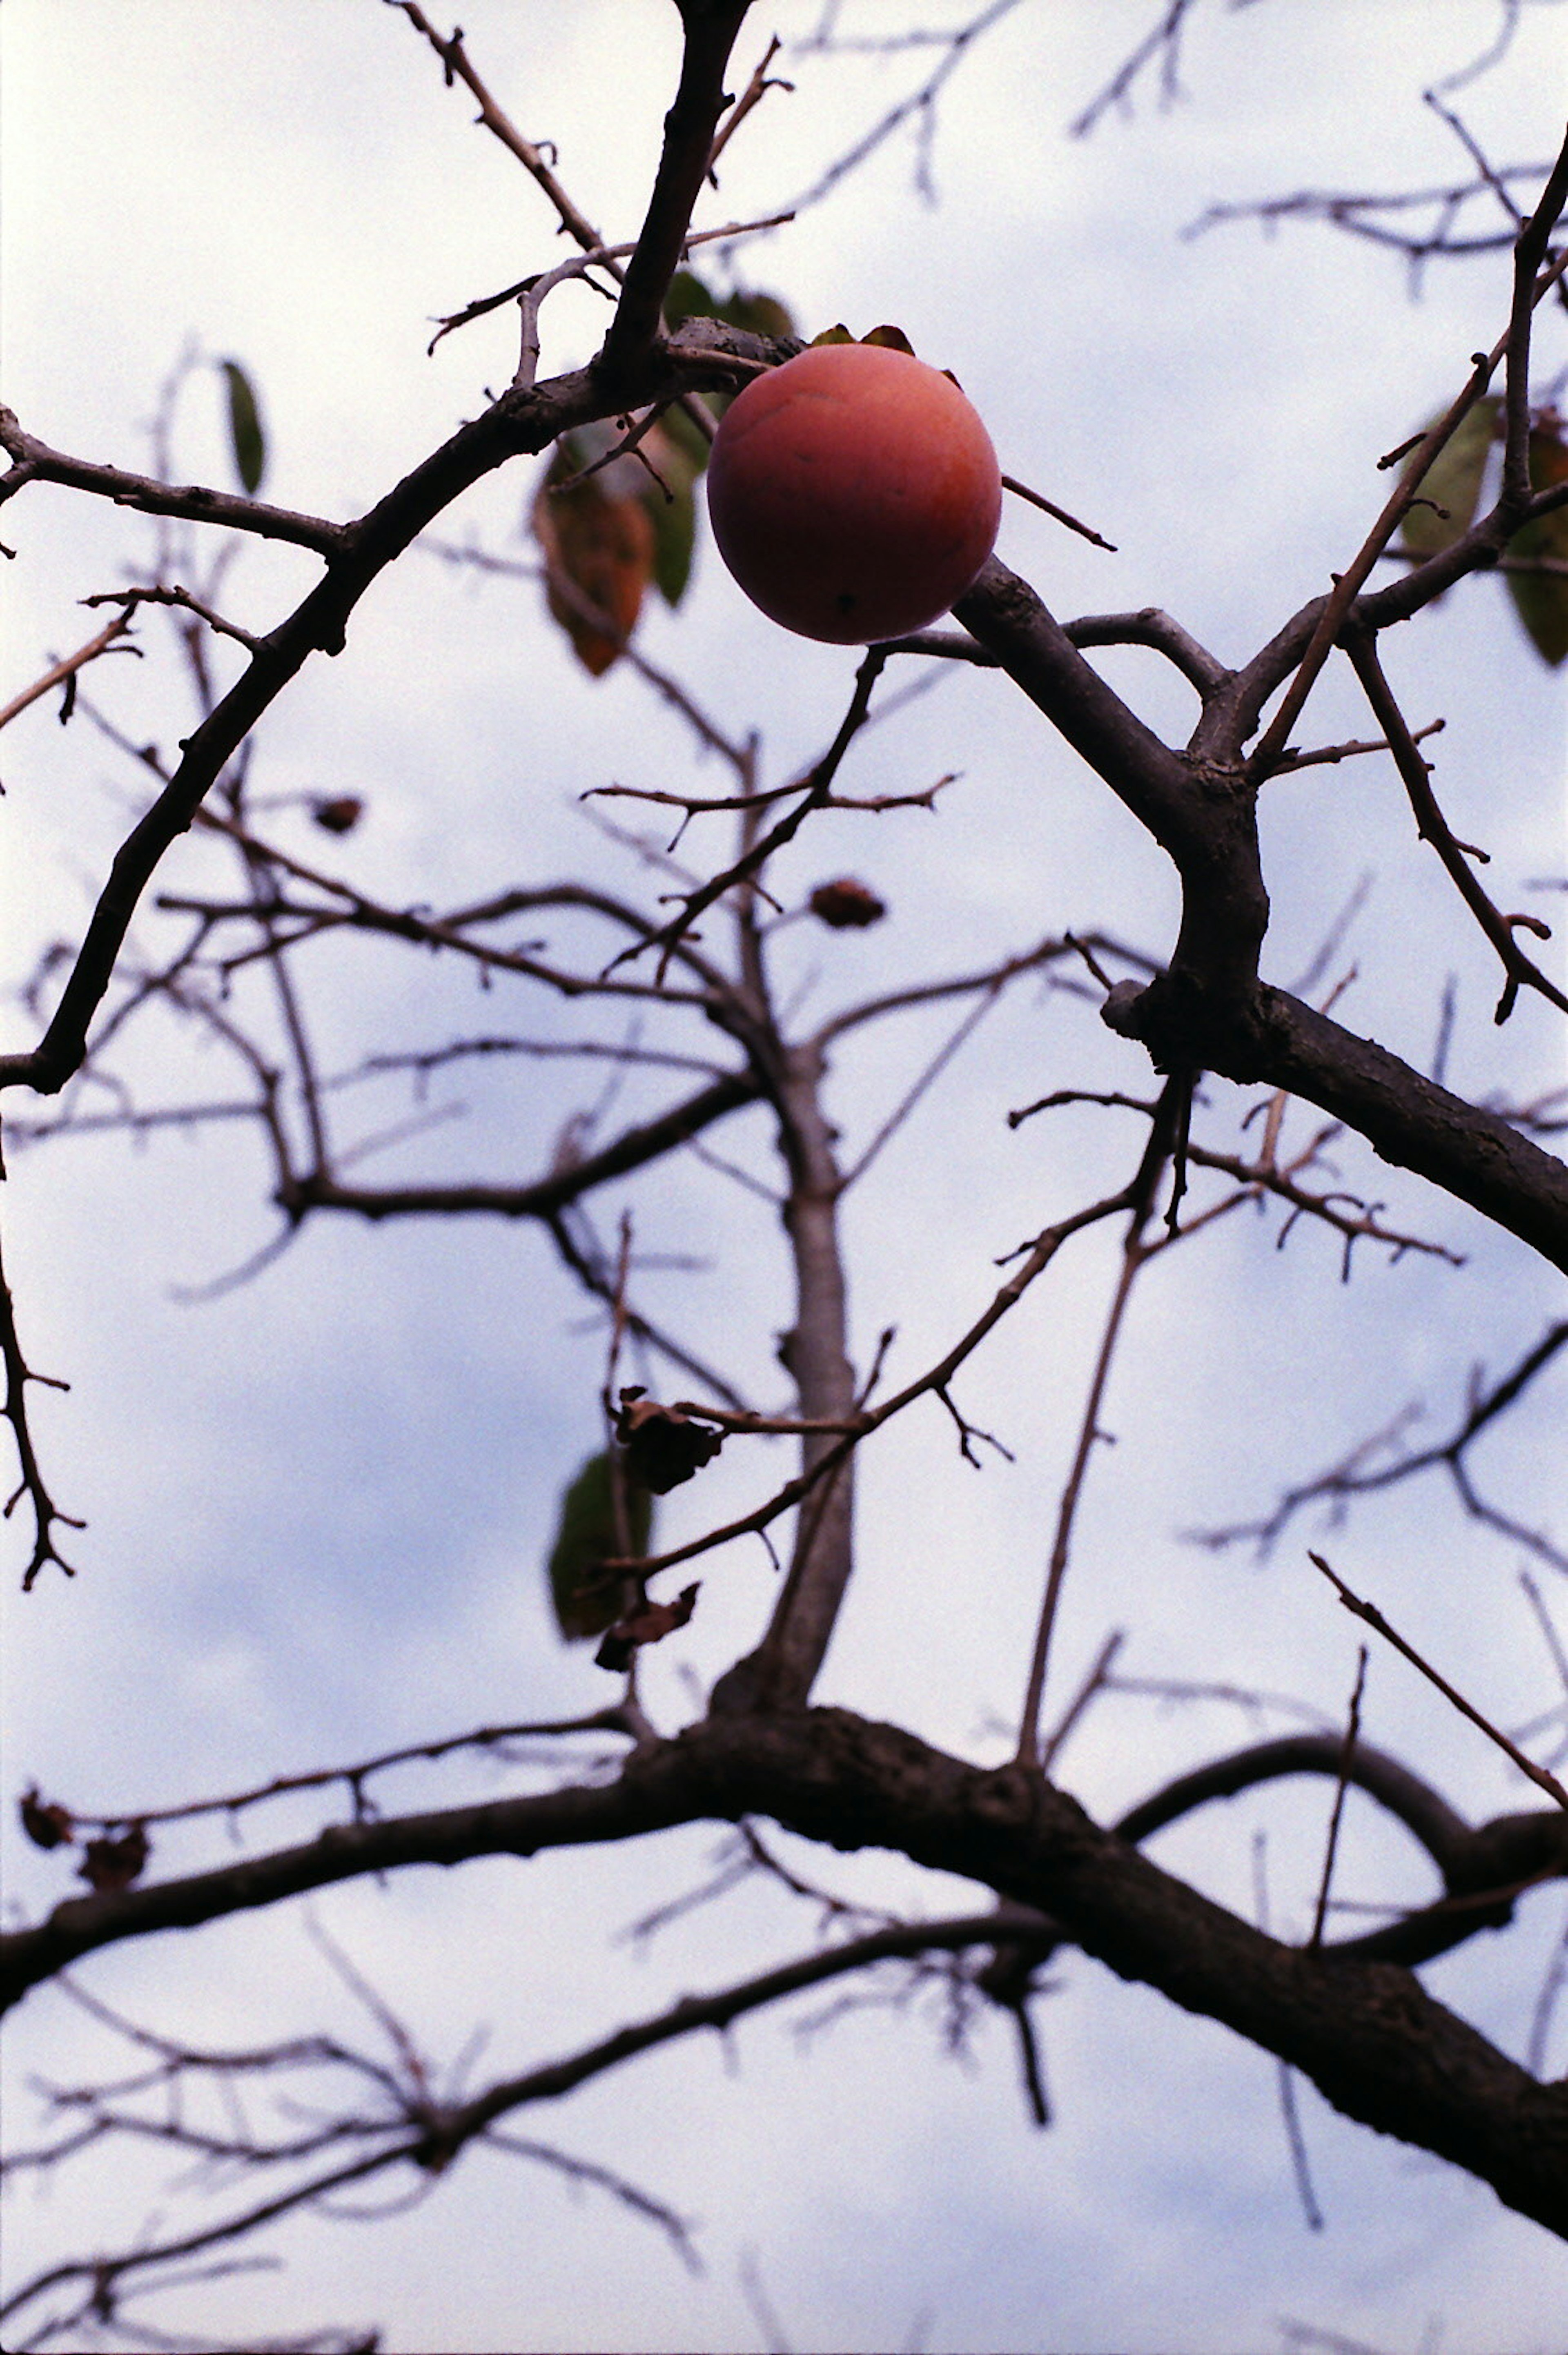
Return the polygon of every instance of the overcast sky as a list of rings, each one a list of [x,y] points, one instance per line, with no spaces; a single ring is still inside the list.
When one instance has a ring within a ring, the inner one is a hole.
[[[940,2010],[862,2009],[804,2041],[784,2013],[585,2087],[559,2114],[521,2113],[517,2130],[622,2171],[699,2222],[704,2272],[691,2276],[643,2224],[539,2168],[472,2153],[411,2214],[379,2225],[315,2220],[282,2233],[287,2269],[148,2308],[171,2328],[382,2322],[391,2350],[764,2346],[743,2272],[752,2265],[795,2348],[1274,2350],[1285,2317],[1397,2355],[1560,2344],[1568,2256],[1443,2166],[1350,2126],[1302,2089],[1302,2113],[1327,2230],[1309,2234],[1293,2191],[1271,2060],[1072,1955],[1036,2009],[1056,2109],[1049,2134],[1027,2125],[1006,2023],[981,2022],[967,2062],[945,2051]],[[31,1779],[82,1811],[155,1806],[465,1728],[594,1707],[610,1684],[548,1621],[540,1568],[561,1483],[593,1444],[604,1341],[533,1231],[320,1221],[256,1281],[201,1305],[178,1297],[241,1263],[275,1229],[265,1162],[238,1133],[14,1154],[4,1213],[6,1263],[34,1364],[69,1379],[38,1434],[61,1499],[88,1527],[74,1582],[9,1572],[5,1800]],[[923,201],[908,135],[891,140],[831,201],[734,257],[804,332],[902,325],[923,355],[954,369],[993,432],[1005,468],[1099,527],[1115,557],[1014,503],[999,551],[1062,614],[1165,605],[1223,658],[1248,655],[1354,551],[1387,490],[1375,459],[1441,406],[1501,329],[1508,258],[1435,265],[1413,293],[1398,258],[1306,224],[1180,233],[1211,206],[1296,190],[1440,186],[1465,168],[1455,135],[1421,104],[1488,45],[1496,0],[1204,0],[1175,105],[1148,79],[1086,142],[1067,129],[1156,16],[1155,0],[1027,0],[979,44],[944,91]],[[267,496],[333,517],[358,512],[510,374],[506,312],[423,356],[433,319],[562,250],[542,197],[380,0],[7,0],[2,10],[5,400],[54,445],[146,464],[158,386],[190,346],[239,357],[260,386],[272,453]],[[1310,1523],[1266,1565],[1192,1549],[1179,1532],[1261,1511],[1418,1397],[1444,1429],[1473,1361],[1521,1355],[1563,1293],[1522,1249],[1383,1169],[1391,1216],[1467,1255],[1464,1271],[1363,1257],[1347,1291],[1328,1238],[1232,1220],[1145,1286],[1092,1480],[1052,1673],[1060,1707],[1110,1628],[1128,1629],[1127,1672],[1298,1694],[1333,1716],[1354,1672],[1355,1636],[1304,1554]],[[499,886],[587,871],[648,890],[585,820],[578,795],[609,781],[680,787],[693,774],[682,724],[624,669],[592,683],[572,666],[530,582],[480,587],[420,553],[377,583],[338,661],[306,671],[260,731],[255,791],[357,794],[368,809],[341,851],[294,809],[278,831],[303,857],[339,858],[371,893],[452,905]],[[981,1475],[933,1405],[889,1428],[860,1472],[861,1572],[818,1697],[909,1726],[967,1756],[1008,1755],[1057,1497],[1113,1280],[1115,1241],[1091,1241],[966,1372],[961,1402],[1010,1447]],[[1168,950],[1174,888],[1159,855],[1010,689],[956,676],[867,739],[856,788],[906,791],[962,774],[942,814],[827,817],[781,870],[786,898],[844,870],[889,901],[889,923],[863,938],[800,926],[778,942],[805,1013],[1096,924],[1157,956]],[[443,2065],[481,2023],[497,2073],[810,1945],[815,1918],[758,1888],[629,1945],[620,1934],[646,1909],[699,1884],[723,1832],[698,1828],[641,1852],[495,1861],[324,1893],[312,1911]],[[1008,1130],[1001,1116],[1069,1083],[1140,1091],[1142,1057],[1109,1039],[1088,1007],[1017,993],[850,1200],[857,1358],[899,1326],[895,1373],[917,1369],[990,1295],[994,1260],[1125,1167],[1113,1114]],[[1355,971],[1341,1018],[1425,1064],[1451,975],[1457,989],[1450,1082],[1480,1093],[1562,1076],[1560,1026],[1542,1003],[1499,1033],[1495,974],[1429,860],[1385,762],[1320,769],[1275,786],[1267,808],[1269,978],[1289,983],[1370,878],[1330,977]],[[1495,581],[1397,634],[1388,661],[1418,722],[1443,717],[1437,783],[1503,903],[1563,875],[1562,676],[1535,659]],[[466,41],[500,101],[614,238],[635,235],[678,61],[668,0],[469,0]],[[1550,1662],[1520,1595],[1520,1555],[1460,1519],[1436,1487],[1400,1490],[1334,1535],[1345,1574],[1513,1724],[1553,1698]],[[8,980],[79,933],[140,784],[82,720],[41,704],[5,733],[1,911]],[[81,1984],[150,2026],[216,2041],[371,2030],[289,1908],[90,1961]],[[712,1258],[647,1280],[648,1302],[761,1395],[788,1314],[775,1219],[688,1158],[628,1192],[648,1252]],[[748,608],[706,549],[686,605],[649,612],[643,641],[734,732],[760,730],[773,781],[830,740],[853,657],[785,636]],[[920,71],[921,56],[781,60],[795,94],[772,93],[727,156],[704,221],[772,213],[811,185]],[[151,532],[59,491],[10,506],[1,698],[88,634],[76,602],[150,561]],[[497,1025],[585,1037],[592,1026],[387,953],[327,956],[310,1007],[326,1064]],[[363,1174],[526,1178],[597,1082],[554,1064],[440,1090],[469,1114],[367,1164]],[[1243,1912],[1266,1828],[1276,1922],[1307,1927],[1326,1795],[1280,1788],[1167,1835],[1155,1852]],[[1072,1744],[1062,1778],[1097,1816],[1267,1726],[1234,1711],[1104,1701]],[[1367,1736],[1429,1773],[1475,1818],[1526,1805],[1525,1786],[1389,1655],[1371,1665]],[[1546,161],[1562,133],[1563,14],[1527,5],[1512,57],[1452,97],[1500,165]],[[702,1611],[649,1665],[649,1706],[673,1728],[752,1638],[773,1591],[762,1550],[705,1566]],[[1562,1891],[1425,1975],[1509,2051],[1522,2053],[1541,1978],[1563,1933]],[[12,2275],[178,2211],[152,2161],[8,2203]],[[837,1060],[830,1099],[849,1148],[876,1132],[952,1014],[866,1035]],[[1560,1375],[1477,1467],[1526,1523],[1563,1532]],[[134,740],[170,743],[190,725],[166,641],[89,683]],[[35,1994],[12,2038],[18,2073],[80,2078],[123,2063],[56,1991]],[[931,1912],[967,1903],[896,1859],[790,1853],[837,1889]],[[1424,1896],[1404,1848],[1352,1802],[1342,1887],[1358,1898]],[[172,1029],[131,1043],[123,1068],[151,1103],[233,1082]],[[270,627],[315,575],[299,552],[251,549],[224,589],[241,623]],[[752,1502],[784,1459],[731,1450],[667,1513],[672,1536]],[[445,535],[521,559],[532,467],[479,486]],[[197,372],[175,436],[178,480],[229,481],[216,377]],[[1156,726],[1185,733],[1189,698],[1150,655],[1116,652],[1103,666]],[[544,314],[547,371],[585,359],[603,308],[567,289]],[[385,1805],[528,1786],[515,1768],[408,1773]],[[6,1901],[34,1913],[65,1893],[58,1859],[12,1854]],[[1315,698],[1317,741],[1373,732],[1341,678]],[[800,37],[820,0],[759,12],[737,54]],[[311,1836],[321,1810],[279,1808],[244,1823],[258,1846]],[[227,1852],[207,1832],[160,1839],[155,1870]],[[713,1141],[771,1180],[760,1120]],[[176,854],[166,889],[216,873],[197,844]],[[1234,1139],[1238,1091],[1211,1095],[1213,1134]],[[842,14],[851,27],[905,21],[886,0]],[[5,1002],[4,1043],[30,1043],[33,1018]]]

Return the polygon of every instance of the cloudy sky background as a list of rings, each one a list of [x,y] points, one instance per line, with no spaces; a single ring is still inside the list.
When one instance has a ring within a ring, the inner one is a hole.
[[[861,2009],[804,2043],[783,2014],[584,2088],[560,2115],[520,2114],[521,2131],[620,2169],[700,2222],[706,2273],[689,2278],[634,2219],[521,2161],[471,2153],[421,2209],[382,2225],[302,2220],[277,2237],[288,2270],[147,2310],[194,2329],[380,2320],[390,2348],[721,2348],[766,2344],[741,2268],[752,2257],[795,2347],[1269,2348],[1281,2316],[1403,2354],[1543,2346],[1561,2335],[1568,2256],[1486,2190],[1300,2100],[1327,2231],[1302,2227],[1275,2104],[1273,2063],[1069,1955],[1038,2007],[1057,2122],[1028,2126],[1006,2022],[981,2023],[970,2067],[949,2057],[939,2013]],[[6,1259],[34,1363],[71,1380],[37,1410],[82,1572],[9,1604],[5,1792],[32,1780],[84,1812],[163,1805],[465,1727],[596,1706],[609,1682],[549,1625],[539,1565],[562,1480],[593,1444],[603,1341],[532,1229],[311,1225],[255,1284],[199,1306],[177,1300],[262,1245],[267,1173],[247,1137],[16,1152],[5,1198]],[[1478,0],[1200,9],[1170,110],[1107,120],[1087,143],[1066,126],[1147,29],[1153,0],[1029,0],[979,45],[946,91],[923,204],[907,138],[891,142],[833,201],[745,251],[743,278],[784,295],[805,331],[898,323],[955,369],[1011,472],[1118,543],[1115,558],[1013,504],[999,551],[1062,613],[1165,606],[1227,658],[1249,655],[1358,545],[1387,487],[1375,459],[1448,398],[1506,314],[1506,258],[1435,267],[1413,303],[1398,260],[1312,227],[1179,233],[1210,205],[1303,188],[1442,184],[1463,168],[1420,91],[1482,49],[1499,12]],[[12,0],[3,9],[5,399],[59,448],[146,463],[144,420],[190,338],[261,389],[273,458],[267,496],[343,517],[360,509],[511,373],[505,314],[422,354],[431,319],[560,256],[540,195],[377,0]],[[1107,1409],[1115,1450],[1094,1467],[1053,1671],[1059,1704],[1112,1626],[1134,1676],[1224,1678],[1343,1709],[1356,1631],[1306,1563],[1299,1527],[1267,1567],[1180,1542],[1179,1531],[1262,1510],[1417,1395],[1445,1428],[1468,1366],[1510,1362],[1563,1288],[1456,1207],[1381,1172],[1392,1216],[1469,1255],[1459,1274],[1364,1256],[1347,1292],[1328,1238],[1247,1217],[1173,1254],[1145,1280]],[[261,733],[258,793],[357,793],[369,806],[344,867],[391,901],[453,901],[573,871],[648,888],[584,821],[578,795],[610,780],[678,787],[693,773],[688,738],[624,670],[591,683],[571,663],[528,582],[483,589],[412,554],[357,614],[347,654],[299,680]],[[960,1401],[1017,1456],[976,1475],[920,1409],[880,1439],[859,1472],[863,1569],[818,1694],[988,1759],[1007,1754],[1057,1498],[1115,1267],[1115,1237],[1092,1238],[1043,1284],[965,1377]],[[904,791],[960,769],[940,817],[831,815],[792,854],[784,895],[842,870],[877,886],[892,921],[864,939],[799,926],[779,938],[805,1018],[900,983],[1094,924],[1159,954],[1176,896],[1163,861],[1019,698],[982,677],[950,677],[864,742],[854,788]],[[502,1860],[325,1892],[314,1914],[443,2064],[480,2022],[496,2073],[810,1944],[813,1921],[763,1888],[694,1914],[647,1947],[619,1934],[647,1908],[699,1883],[722,1834],[699,1828],[644,1852]],[[1026,987],[985,1025],[849,1208],[857,1353],[900,1327],[894,1375],[928,1362],[996,1281],[995,1255],[1123,1174],[1131,1140],[1090,1114],[1006,1130],[1010,1107],[1065,1083],[1143,1088],[1090,1007]],[[1492,1028],[1495,975],[1428,860],[1387,764],[1368,760],[1276,785],[1264,819],[1275,923],[1265,970],[1290,982],[1362,878],[1373,879],[1336,968],[1359,975],[1341,1012],[1424,1063],[1456,976],[1455,1085],[1534,1089],[1561,1077],[1560,1025],[1544,1005]],[[1388,660],[1417,721],[1445,718],[1437,786],[1458,832],[1492,848],[1499,899],[1563,870],[1561,685],[1534,660],[1494,581],[1398,634]],[[582,209],[618,238],[639,223],[678,55],[664,0],[470,0],[469,52],[523,130],[557,144]],[[1457,1519],[1434,1488],[1360,1510],[1330,1556],[1503,1721],[1554,1698],[1512,1551]],[[140,787],[109,746],[42,704],[6,732],[1,874],[11,973],[74,935]],[[81,1980],[148,2025],[212,2042],[371,2030],[311,1944],[299,1911],[111,1951]],[[630,1191],[648,1252],[712,1255],[712,1273],[650,1274],[645,1296],[758,1394],[788,1316],[776,1222],[764,1205],[688,1159]],[[773,780],[831,737],[853,657],[787,638],[752,613],[707,549],[685,605],[648,613],[644,642],[729,729],[758,727]],[[145,563],[150,529],[101,504],[30,490],[11,507],[3,698],[88,633],[75,602]],[[423,960],[334,949],[311,1006],[325,1063],[501,1026],[592,1036],[592,1020],[500,996]],[[798,60],[736,143],[706,218],[772,212],[805,188],[904,87],[911,58]],[[437,1090],[470,1114],[364,1167],[365,1176],[527,1176],[598,1083],[560,1064]],[[1157,1853],[1249,1911],[1253,1833],[1267,1827],[1275,1920],[1304,1930],[1327,1793],[1275,1789],[1165,1836]],[[1239,1713],[1107,1700],[1073,1742],[1062,1777],[1097,1815],[1256,1733]],[[11,2276],[185,2212],[148,2161],[10,2195]],[[1389,1656],[1373,1658],[1365,1724],[1476,1817],[1528,1803],[1520,1781]],[[1545,160],[1561,134],[1563,12],[1528,5],[1512,58],[1460,94],[1466,119],[1499,163]],[[760,1548],[709,1561],[701,1612],[649,1668],[649,1706],[672,1727],[752,1636],[773,1584]],[[1433,1989],[1521,2052],[1563,1908],[1531,1898],[1507,1941],[1486,1939],[1425,1975]],[[865,1034],[837,1060],[831,1102],[863,1139],[942,1040],[951,1012]],[[137,741],[190,725],[156,620],[86,684]],[[1561,1375],[1478,1465],[1533,1526],[1560,1490]],[[123,2064],[48,1989],[29,1998],[11,2037],[13,2080]],[[1340,1883],[1349,1894],[1420,1900],[1420,1861],[1355,1804]],[[213,1056],[170,1028],[123,1065],[147,1103],[226,1092]],[[671,1536],[743,1508],[784,1459],[731,1450],[668,1510]],[[299,552],[246,551],[226,609],[268,627],[315,576]],[[869,1900],[934,1911],[969,1902],[892,1859],[833,1859],[822,1877]],[[229,480],[214,378],[193,378],[177,422],[179,480]],[[521,465],[479,487],[445,527],[520,559]],[[499,1767],[405,1773],[380,1786],[389,1807],[528,1786]],[[1133,651],[1099,658],[1155,725],[1184,732],[1190,698]],[[545,314],[547,371],[584,359],[603,307],[575,289]],[[59,1862],[17,1848],[5,1897],[35,1913],[64,1894]],[[1332,676],[1312,707],[1314,741],[1372,732]],[[265,1846],[310,1837],[320,1808],[279,1806],[242,1827]],[[768,33],[800,37],[816,6],[783,6],[747,27],[738,75]],[[157,1870],[224,1852],[209,1832],[158,1841]],[[773,1175],[754,1115],[712,1141]],[[328,866],[339,854],[296,811],[279,838]],[[1213,1089],[1211,1135],[1230,1139],[1244,1099]],[[408,1110],[391,1092],[348,1111],[368,1130]],[[220,872],[183,847],[167,888]]]

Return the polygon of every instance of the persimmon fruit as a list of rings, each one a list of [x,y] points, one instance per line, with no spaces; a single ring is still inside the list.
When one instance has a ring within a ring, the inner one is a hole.
[[[746,385],[719,425],[707,475],[709,514],[720,553],[741,588],[771,619],[796,634],[827,643],[866,645],[928,626],[970,587],[991,551],[1000,517],[1001,485],[996,453],[975,409],[950,378],[905,353],[880,345],[833,344],[814,346]]]

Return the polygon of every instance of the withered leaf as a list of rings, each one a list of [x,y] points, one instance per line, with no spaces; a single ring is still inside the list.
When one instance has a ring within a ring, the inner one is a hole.
[[[144,1826],[134,1822],[121,1834],[101,1836],[86,1843],[80,1874],[95,1891],[105,1892],[126,1889],[139,1878],[152,1851]]]
[[[567,634],[579,659],[593,677],[603,676],[616,661],[639,616],[644,592],[655,571],[656,531],[638,483],[628,484],[619,464],[557,493],[554,485],[569,483],[599,455],[585,435],[562,437],[532,506],[531,526],[546,559],[548,608]]]
[[[614,1624],[605,1635],[595,1657],[595,1664],[612,1671],[624,1672],[631,1664],[637,1648],[658,1641],[691,1619],[700,1582],[696,1581],[684,1589],[676,1600],[667,1604],[647,1603]]]
[[[643,1487],[661,1496],[687,1481],[720,1452],[724,1434],[695,1422],[677,1411],[644,1397],[639,1390],[623,1389],[616,1429],[629,1475]]]
[[[43,1800],[35,1784],[22,1796],[19,1803],[19,1812],[24,1829],[36,1847],[48,1850],[70,1841],[74,1836],[74,1822],[70,1812],[61,1805]]]
[[[886,905],[868,886],[854,878],[843,877],[820,884],[809,894],[809,910],[822,922],[833,929],[863,928],[879,922],[887,912]]]

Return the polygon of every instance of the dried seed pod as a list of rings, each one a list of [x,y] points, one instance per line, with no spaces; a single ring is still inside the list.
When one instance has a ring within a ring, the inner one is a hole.
[[[720,1453],[724,1434],[695,1422],[678,1411],[645,1398],[639,1388],[623,1389],[615,1433],[624,1449],[626,1467],[634,1480],[656,1495],[663,1495],[687,1481]]]
[[[808,904],[813,914],[832,929],[863,928],[878,922],[887,912],[886,904],[866,885],[854,878],[841,877],[819,885],[810,893]]]

